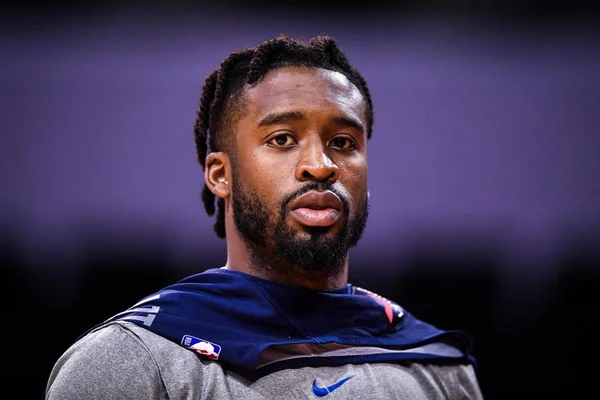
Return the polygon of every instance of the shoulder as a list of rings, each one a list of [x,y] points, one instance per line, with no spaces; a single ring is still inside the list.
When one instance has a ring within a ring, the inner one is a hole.
[[[164,379],[170,379],[168,372],[170,360],[177,360],[181,355],[182,362],[193,365],[199,364],[195,356],[178,345],[133,324],[120,322],[110,324],[91,332],[69,347],[58,360],[51,371],[46,390],[46,399],[115,398],[167,398],[167,389]]]
[[[151,353],[140,339],[125,326],[118,324],[110,324],[84,336],[66,350],[58,360],[51,372],[46,390],[46,399],[109,398],[131,398],[142,397],[147,393],[160,393],[164,391],[156,363]]]
[[[482,399],[482,397],[475,370],[472,364],[468,362],[442,361],[444,362],[415,362],[398,366],[402,371],[409,374],[411,378],[418,382],[420,386],[430,391],[442,394],[449,398],[474,399]]]

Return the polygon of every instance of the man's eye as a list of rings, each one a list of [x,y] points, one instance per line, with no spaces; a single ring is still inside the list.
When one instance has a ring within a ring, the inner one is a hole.
[[[267,143],[274,146],[289,146],[293,144],[294,144],[294,142],[293,137],[289,134],[281,134],[274,137],[270,140]]]
[[[347,150],[353,149],[356,147],[355,143],[351,140],[347,138],[343,137],[335,137],[331,142],[332,145],[337,148]]]

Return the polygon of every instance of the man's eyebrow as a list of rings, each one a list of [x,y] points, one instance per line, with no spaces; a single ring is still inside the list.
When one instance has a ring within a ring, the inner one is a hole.
[[[337,124],[346,126],[352,128],[353,128],[363,133],[366,133],[366,130],[363,124],[357,120],[356,119],[343,116],[337,116],[331,118],[331,121]]]
[[[303,120],[308,119],[304,113],[297,111],[289,111],[291,112],[273,113],[269,114],[262,119],[258,124],[259,127],[263,127],[288,122]],[[344,116],[336,116],[330,118],[330,122],[352,128],[364,133],[366,132],[364,125],[356,119]]]
[[[273,113],[269,114],[262,119],[258,124],[259,127],[269,126],[281,123],[302,120],[307,118],[303,113],[296,111],[289,111],[291,112]]]

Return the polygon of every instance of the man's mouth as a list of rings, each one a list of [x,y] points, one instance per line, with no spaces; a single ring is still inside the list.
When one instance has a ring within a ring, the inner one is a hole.
[[[333,225],[339,220],[343,208],[343,204],[337,195],[330,191],[310,191],[296,199],[291,205],[292,209],[291,214],[300,224],[311,227],[325,227]]]

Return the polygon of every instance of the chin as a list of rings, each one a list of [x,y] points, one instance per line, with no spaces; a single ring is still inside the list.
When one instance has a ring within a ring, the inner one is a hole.
[[[314,240],[319,238],[324,237],[328,239],[332,239],[339,233],[340,229],[337,224],[329,226],[322,227],[304,226],[299,226],[297,229],[297,237],[307,240]]]

